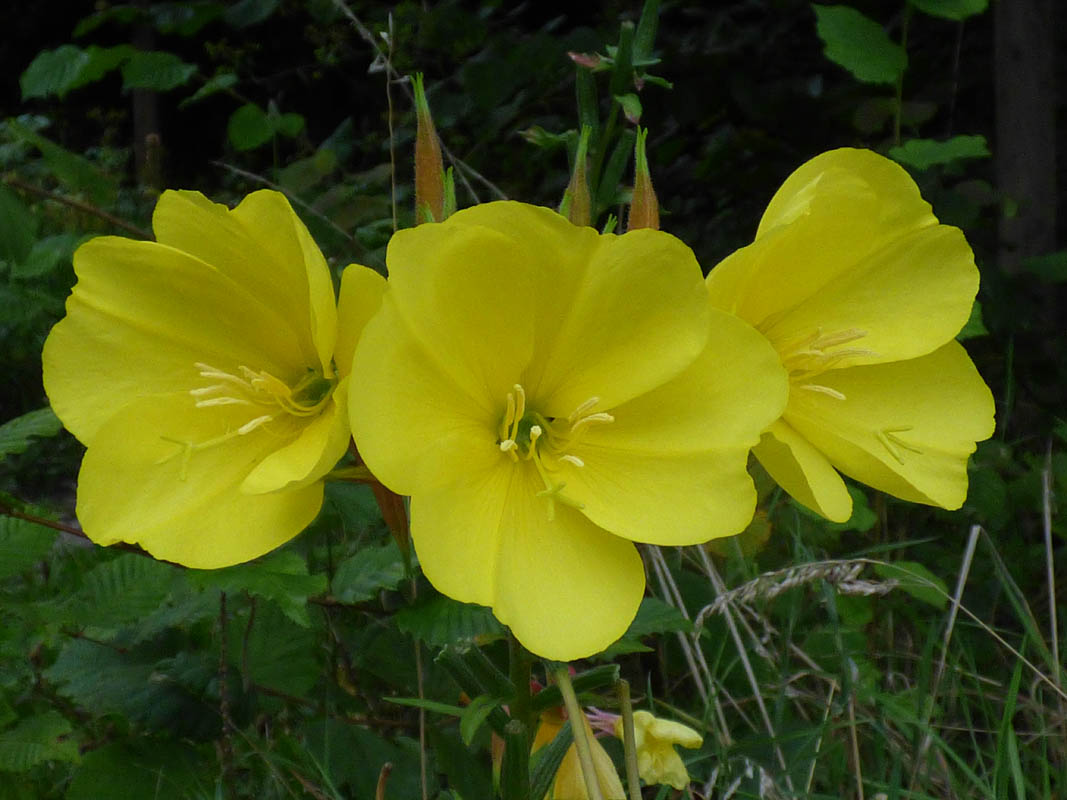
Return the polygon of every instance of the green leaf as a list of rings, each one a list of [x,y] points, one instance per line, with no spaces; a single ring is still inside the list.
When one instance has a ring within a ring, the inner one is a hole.
[[[37,220],[18,195],[7,186],[0,183],[0,260],[12,263],[20,262],[29,255],[36,239]]]
[[[390,539],[388,543],[379,547],[365,547],[339,565],[333,579],[332,594],[343,603],[358,603],[375,598],[381,589],[395,589],[404,578],[404,566],[402,556],[394,540]]]
[[[183,61],[177,55],[167,52],[134,50],[122,68],[123,89],[145,89],[159,91],[167,91],[186,84],[196,71],[196,66]]]
[[[73,191],[85,193],[96,205],[108,206],[113,203],[117,195],[117,183],[84,157],[62,147],[16,120],[9,118],[6,122],[7,128],[15,137],[32,145],[38,149],[50,171],[64,186]]]
[[[231,25],[238,28],[248,27],[263,21],[271,15],[280,4],[280,0],[242,0],[229,6],[224,15],[225,20]]]
[[[11,454],[23,453],[29,446],[31,438],[47,438],[57,435],[62,428],[62,424],[49,406],[22,415],[0,425],[0,460]]]
[[[408,707],[418,708],[449,716],[460,717],[464,714],[464,708],[462,707],[422,698],[386,697],[380,698],[387,702]]]
[[[64,796],[65,800],[144,800],[148,798],[184,798],[200,796],[200,775],[209,767],[203,755],[188,744],[172,739],[158,741],[143,737],[136,740],[110,743],[86,753]]]
[[[482,695],[473,699],[469,705],[464,709],[460,719],[460,733],[464,743],[470,747],[476,734],[492,711],[500,706],[501,699],[487,695]]]
[[[216,93],[233,87],[238,81],[236,74],[229,72],[222,72],[210,78],[192,95],[181,101],[178,105],[179,108],[184,108]]]
[[[972,307],[968,321],[956,336],[957,341],[962,341],[990,334],[983,322],[981,302],[975,301]]]
[[[638,96],[634,93],[627,93],[622,95],[617,95],[613,98],[621,105],[624,114],[629,122],[636,125],[640,120],[642,113],[642,106]]]
[[[952,20],[961,20],[984,12],[988,6],[988,0],[908,0],[914,7],[929,15]]]
[[[647,635],[678,632],[690,632],[694,629],[692,623],[674,607],[656,598],[648,597],[643,599],[634,620],[624,636],[631,638],[639,638]]]
[[[77,762],[79,758],[77,741],[70,737],[73,729],[70,722],[56,711],[49,712],[22,720],[19,725],[0,734],[0,771],[23,772],[37,765],[49,761]]]
[[[1067,249],[1025,259],[1022,263],[1022,267],[1043,281],[1049,283],[1058,283],[1067,282]]]
[[[78,84],[80,75],[89,62],[89,54],[81,48],[70,44],[65,44],[54,50],[42,50],[34,59],[20,77],[20,84],[23,100],[55,94],[61,97],[71,88]]]
[[[441,595],[435,595],[430,599],[417,605],[399,611],[394,618],[399,630],[434,647],[441,647],[463,641],[503,636],[506,630],[496,619],[488,608],[480,605],[462,603]]]
[[[827,58],[848,70],[860,81],[879,84],[895,84],[907,66],[907,56],[905,50],[890,39],[881,25],[851,7],[813,5],[817,22],[817,32],[824,45],[824,52]]]
[[[106,628],[116,628],[139,619],[156,610],[170,593],[172,581],[178,572],[175,567],[135,553],[122,553],[111,559],[96,565],[86,574],[79,590],[69,596],[64,608],[70,619],[81,625]]]
[[[258,603],[249,629],[235,618],[229,626],[229,651],[231,660],[245,671],[245,678],[256,684],[276,689],[297,697],[304,697],[320,677],[322,670],[318,657],[320,650],[320,639],[314,631],[299,627],[284,616],[277,606],[267,603]]]
[[[306,629],[312,625],[306,604],[309,597],[324,594],[327,588],[326,576],[319,574],[309,575],[305,558],[289,550],[281,550],[256,561],[216,570],[188,570],[188,576],[192,583],[203,588],[235,594],[244,592],[276,602],[286,617]]]
[[[11,517],[0,516],[0,579],[15,575],[48,556],[53,546],[57,532],[43,525]]]
[[[928,139],[910,139],[902,145],[891,148],[889,152],[890,157],[900,163],[922,171],[932,166],[948,164],[962,159],[987,158],[991,155],[985,137],[980,135],[959,135],[944,141],[939,141]]]
[[[303,130],[305,126],[305,119],[302,115],[292,112],[287,112],[272,117],[271,121],[274,128],[277,132],[287,137],[292,138],[298,136]]]
[[[899,561],[891,564],[876,564],[874,570],[883,579],[899,581],[899,588],[916,599],[942,610],[948,603],[947,588],[944,582],[923,565],[917,562]]]
[[[239,108],[231,114],[227,127],[228,139],[237,150],[250,150],[260,146],[271,139],[274,134],[274,128],[266,112],[256,104],[250,103]]]
[[[85,237],[72,233],[61,233],[35,241],[28,255],[13,267],[12,276],[25,280],[38,278],[52,273],[60,264],[70,264],[73,252]]]

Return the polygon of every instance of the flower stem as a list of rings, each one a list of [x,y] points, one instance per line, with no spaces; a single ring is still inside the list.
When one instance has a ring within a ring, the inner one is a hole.
[[[623,740],[628,790],[631,800],[641,800],[640,780],[638,767],[633,712],[630,694],[630,687],[627,680],[621,678],[616,681],[616,689],[619,697],[621,713],[623,724]]]
[[[509,676],[514,692],[509,709],[511,718],[521,721],[528,731],[533,729],[530,686],[532,659],[531,655],[509,631]]]
[[[571,680],[567,666],[563,664],[556,669],[555,676],[561,691],[571,724],[575,744],[589,800],[603,800],[593,763],[588,726],[584,724],[584,713],[579,705]]]

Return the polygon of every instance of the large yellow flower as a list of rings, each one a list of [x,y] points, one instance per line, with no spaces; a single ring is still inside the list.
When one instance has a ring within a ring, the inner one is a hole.
[[[732,312],[757,327],[775,347],[790,376],[791,389],[787,411],[764,434],[754,453],[775,480],[797,500],[835,522],[849,518],[852,502],[836,470],[902,499],[954,509],[963,504],[967,489],[966,461],[978,442],[993,434],[993,398],[963,348],[953,338],[967,321],[980,279],[971,251],[960,230],[940,224],[904,169],[867,150],[840,149],[817,156],[793,173],[774,196],[761,221],[754,243],[732,254],[711,271],[706,283],[714,306]]]
[[[551,789],[545,800],[590,800],[581,766],[576,744],[572,742],[558,768]],[[583,714],[582,721],[590,750],[597,785],[604,800],[625,800],[626,795],[617,771],[609,755],[594,735],[589,721]],[[562,728],[565,720],[559,711],[551,710],[541,714],[538,727],[532,747],[532,753],[537,751],[551,742]]]
[[[159,558],[203,568],[226,566],[259,556],[295,536],[317,513],[322,501],[322,477],[344,453],[349,438],[345,398],[352,353],[363,323],[378,308],[385,281],[366,267],[348,267],[341,284],[341,326],[329,271],[323,257],[282,194],[269,191],[252,193],[233,211],[194,192],[167,191],[160,197],[153,219],[156,243],[101,236],[81,246],[73,258],[78,281],[67,303],[67,315],[53,329],[43,348],[44,384],[56,414],[87,449],[79,475],[77,513],[85,533],[97,543],[136,542]]]
[[[389,285],[379,313],[368,325],[357,349],[353,374],[362,391],[350,396],[350,415],[358,449],[375,475],[396,493],[411,495],[412,534],[422,569],[438,590],[458,600],[488,605],[530,650],[545,657],[568,661],[600,651],[624,632],[643,595],[644,571],[633,541],[681,546],[735,533],[751,519],[755,494],[745,468],[748,449],[784,406],[788,383],[772,347],[743,321],[710,308],[694,255],[682,242],[660,231],[640,230],[616,237],[573,225],[551,210],[502,201],[460,211],[446,221],[396,233],[388,246]]]

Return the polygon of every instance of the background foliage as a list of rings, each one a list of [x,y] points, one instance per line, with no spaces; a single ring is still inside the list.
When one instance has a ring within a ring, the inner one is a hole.
[[[0,134],[0,347],[7,372],[0,397],[0,798],[491,797],[490,734],[507,693],[507,645],[490,613],[437,596],[393,543],[367,487],[333,484],[319,520],[297,540],[257,563],[207,573],[158,563],[132,550],[94,548],[79,537],[72,513],[80,447],[44,406],[39,350],[74,281],[70,253],[96,234],[146,235],[155,198],[163,187],[196,188],[224,202],[266,185],[286,191],[337,270],[353,260],[381,269],[396,202],[400,225],[411,225],[414,116],[407,83],[387,80],[387,60],[402,76],[423,70],[438,130],[453,158],[461,206],[503,196],[556,206],[567,183],[576,134],[574,52],[608,54],[638,3],[573,4],[561,13],[533,4],[458,2],[336,5],[328,0],[147,1],[130,4],[30,4],[6,15]],[[1007,222],[1036,213],[1032,199],[1006,191],[995,114],[997,21],[983,0],[860,0],[837,6],[785,0],[739,0],[708,4],[664,3],[643,87],[613,85],[611,70],[594,76],[601,119],[615,114],[624,141],[636,112],[650,129],[649,158],[667,229],[692,245],[705,269],[748,240],[773,189],[805,158],[839,145],[870,146],[907,166],[943,221],[964,227],[983,274],[980,309],[962,336],[998,400],[998,432],[973,458],[971,498],[957,514],[913,506],[855,488],[855,516],[841,526],[819,521],[765,485],[758,516],[747,533],[701,550],[649,552],[651,594],[629,634],[581,680],[589,702],[610,708],[616,670],[630,679],[639,705],[705,730],[705,746],[686,760],[703,797],[1055,797],[1067,792],[1067,703],[1055,577],[1064,575],[1067,530],[1054,502],[1067,494],[1062,305],[1067,268],[1054,225],[1021,249],[1005,249]],[[631,169],[604,150],[596,201],[601,223],[625,201]],[[1049,34],[1033,48],[1061,46],[1063,34]],[[1053,123],[1065,108],[1051,96]]]

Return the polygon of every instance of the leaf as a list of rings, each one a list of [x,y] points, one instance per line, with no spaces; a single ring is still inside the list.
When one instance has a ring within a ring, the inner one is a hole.
[[[929,15],[951,20],[961,20],[984,12],[988,5],[988,0],[910,0],[911,5]]]
[[[0,260],[16,263],[26,258],[32,250],[36,238],[37,220],[18,195],[7,186],[0,183]]]
[[[907,66],[907,56],[905,50],[889,38],[882,26],[851,7],[813,5],[817,22],[816,26],[817,32],[824,45],[824,52],[827,58],[848,70],[860,81],[879,84],[895,84]]]
[[[142,737],[131,741],[113,742],[97,748],[85,754],[64,795],[65,800],[143,800],[147,798],[183,798],[199,796],[199,775],[209,768],[203,753],[198,753],[191,745],[172,739],[161,741]]]
[[[8,118],[6,122],[7,128],[15,137],[32,145],[38,149],[52,174],[67,188],[76,192],[83,192],[97,205],[108,206],[113,203],[117,195],[117,184],[113,179],[106,175],[87,159],[58,145],[15,119]]]
[[[678,632],[689,632],[693,630],[692,622],[674,607],[657,598],[646,597],[642,601],[634,620],[625,634],[626,638],[639,638],[647,635]]]
[[[989,334],[988,330],[985,326],[983,320],[981,302],[975,301],[972,307],[968,320],[960,331],[956,336],[957,341],[964,341],[968,339],[984,336]]]
[[[49,711],[44,714],[24,719],[15,727],[0,734],[0,771],[23,772],[37,765],[49,761],[77,762],[79,758],[77,742],[69,737],[73,730],[70,722],[56,711]]]
[[[928,139],[910,139],[902,145],[891,148],[889,152],[890,157],[900,163],[922,171],[936,165],[942,165],[965,159],[986,158],[991,156],[985,137],[980,135],[959,135],[944,141],[939,141]]]
[[[464,709],[460,719],[460,733],[464,743],[470,747],[475,736],[491,712],[500,706],[501,699],[487,695],[482,695],[473,699],[469,705]]]
[[[123,553],[92,568],[85,576],[81,587],[69,597],[64,609],[71,620],[83,625],[106,628],[117,628],[146,616],[158,608],[171,592],[171,585],[178,571],[174,566],[132,553]]]
[[[27,256],[13,267],[12,276],[25,280],[42,277],[51,273],[61,264],[70,264],[73,252],[85,237],[72,233],[62,233],[43,238],[35,242]]]
[[[39,524],[11,517],[0,516],[0,579],[18,574],[49,555],[58,532]]]
[[[339,565],[333,579],[332,594],[343,603],[357,603],[375,598],[381,589],[395,589],[404,578],[404,568],[402,556],[394,540],[390,539],[388,543],[379,547],[365,547]]]
[[[633,124],[637,124],[640,120],[642,113],[642,106],[638,96],[634,93],[628,93],[621,95],[616,95],[614,99],[619,103],[627,120]]]
[[[320,651],[319,639],[314,631],[299,627],[283,615],[276,605],[268,603],[257,604],[250,628],[235,622],[229,625],[229,652],[232,663],[241,665],[246,679],[258,685],[269,687],[297,697],[304,697],[320,677],[322,670],[317,655]]]
[[[506,629],[496,619],[487,607],[459,602],[442,595],[436,595],[432,599],[399,611],[394,618],[399,630],[434,647],[441,647],[463,641],[504,635]]]
[[[55,436],[62,428],[62,424],[49,406],[22,415],[0,425],[0,460],[11,454],[23,453],[29,446],[31,439],[39,437],[44,438]]]
[[[231,25],[238,28],[248,27],[263,21],[269,17],[280,4],[280,0],[242,0],[229,6],[224,15],[225,20]]]
[[[944,582],[923,565],[917,562],[899,561],[891,564],[876,564],[874,570],[880,577],[899,581],[899,588],[916,599],[943,610],[948,603],[947,588]]]
[[[239,108],[231,114],[227,126],[227,134],[230,142],[238,150],[251,150],[270,140],[274,134],[274,129],[265,111],[252,102]]]
[[[275,131],[290,138],[298,136],[305,127],[305,119],[302,115],[292,112],[288,112],[271,117],[272,125]]]
[[[292,621],[304,628],[310,627],[311,622],[307,607],[307,597],[324,594],[327,588],[326,576],[320,574],[310,575],[304,558],[291,551],[283,550],[271,554],[257,561],[216,570],[188,570],[189,579],[195,584],[203,588],[235,594],[245,592],[277,603],[282,612]]]
[[[159,91],[167,91],[186,84],[196,71],[196,66],[183,61],[177,55],[168,52],[135,50],[122,68],[123,89],[143,89]]]
[[[55,95],[61,98],[69,91],[101,79],[137,51],[128,45],[104,48],[93,45],[84,50],[74,45],[66,44],[52,51],[41,51],[20,78],[23,99]]]
[[[184,108],[216,93],[233,87],[238,81],[236,74],[229,72],[222,72],[210,78],[192,95],[182,100],[178,105],[179,108]]]
[[[1022,263],[1022,267],[1044,282],[1051,283],[1058,283],[1067,282],[1067,250],[1061,250],[1047,254],[1026,259]]]

